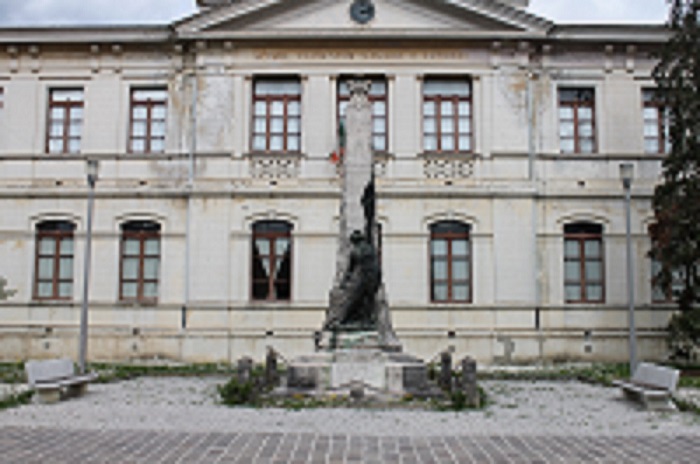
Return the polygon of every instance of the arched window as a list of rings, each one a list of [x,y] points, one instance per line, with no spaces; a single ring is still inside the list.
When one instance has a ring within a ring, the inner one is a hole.
[[[37,300],[70,300],[73,296],[74,227],[73,223],[65,221],[46,221],[36,225],[36,253],[34,295]]]
[[[282,301],[291,300],[291,254],[292,248],[291,237],[292,225],[282,221],[260,221],[253,224],[252,257],[252,285],[251,294],[253,300]]]
[[[156,303],[158,296],[160,257],[160,236],[161,228],[160,224],[149,221],[131,221],[124,223],[121,227],[121,261],[120,284],[120,300],[144,303]]]
[[[431,225],[430,249],[431,257],[431,301],[436,302],[471,302],[471,260],[470,229],[469,225],[454,221],[444,221]]]
[[[567,303],[603,303],[605,298],[605,281],[604,270],[603,229],[601,225],[590,223],[572,223],[564,226],[564,275],[565,299]]]

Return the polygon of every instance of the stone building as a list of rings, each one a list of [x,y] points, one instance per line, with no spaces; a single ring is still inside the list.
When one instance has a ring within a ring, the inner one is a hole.
[[[268,345],[289,356],[313,350],[313,333],[321,328],[335,271],[340,191],[338,170],[343,158],[338,135],[347,96],[346,80],[359,76],[372,81],[373,137],[383,273],[394,324],[405,350],[428,359],[448,347],[486,362],[529,362],[540,359],[624,360],[627,355],[627,327],[624,198],[619,172],[620,163],[633,163],[632,214],[637,317],[641,358],[664,356],[664,329],[673,307],[662,290],[652,288],[648,228],[653,219],[650,200],[667,147],[664,110],[655,97],[651,54],[668,37],[663,25],[559,25],[528,13],[528,0],[199,0],[197,14],[165,26],[2,28],[0,32],[0,271],[16,294],[0,304],[0,358],[9,359],[76,354],[82,293],[87,211],[86,160],[98,160],[90,284],[89,359],[110,360],[158,357],[190,361],[229,361],[245,354],[260,357]]]

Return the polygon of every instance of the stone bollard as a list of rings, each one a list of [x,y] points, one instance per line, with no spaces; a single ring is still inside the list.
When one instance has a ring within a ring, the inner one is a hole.
[[[237,365],[237,380],[241,383],[245,383],[250,382],[252,377],[253,361],[250,357],[244,357],[239,359]]]
[[[440,368],[438,382],[439,386],[445,391],[450,392],[452,391],[452,354],[448,351],[443,351],[440,356]]]
[[[268,347],[267,352],[265,363],[265,384],[267,388],[273,388],[277,386],[279,382],[279,374],[278,369],[277,354],[273,348]]]
[[[475,360],[469,357],[465,357],[460,363],[461,370],[459,386],[460,390],[464,392],[468,404],[472,407],[478,407],[480,404],[479,392],[477,384],[477,365]]]
[[[352,384],[350,390],[349,394],[350,398],[354,401],[360,401],[364,398],[365,394],[365,390],[363,384],[359,382]]]

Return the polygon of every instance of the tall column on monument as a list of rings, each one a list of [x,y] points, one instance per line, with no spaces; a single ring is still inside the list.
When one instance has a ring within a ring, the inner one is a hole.
[[[365,231],[365,213],[361,201],[364,191],[372,179],[373,162],[372,145],[372,107],[368,97],[372,82],[365,80],[358,80],[348,82],[351,97],[346,109],[345,120],[346,144],[342,167],[342,192],[340,222],[340,248],[338,264],[344,264],[338,267],[337,271],[339,279],[345,270],[344,260],[347,256],[351,233],[356,230]]]

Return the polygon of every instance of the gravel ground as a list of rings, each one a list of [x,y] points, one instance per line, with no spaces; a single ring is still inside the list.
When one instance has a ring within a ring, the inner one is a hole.
[[[460,413],[406,410],[312,409],[298,411],[275,409],[229,408],[216,403],[216,386],[224,382],[224,378],[145,378],[117,383],[91,385],[86,396],[52,405],[28,405],[0,412],[0,427],[44,427],[68,429],[135,430],[202,432],[221,432],[312,433],[371,436],[518,435],[558,435],[613,436],[648,435],[700,435],[700,416],[684,413],[658,413],[643,411],[635,405],[623,400],[619,390],[574,382],[485,381],[481,383],[492,401],[485,410]]]

